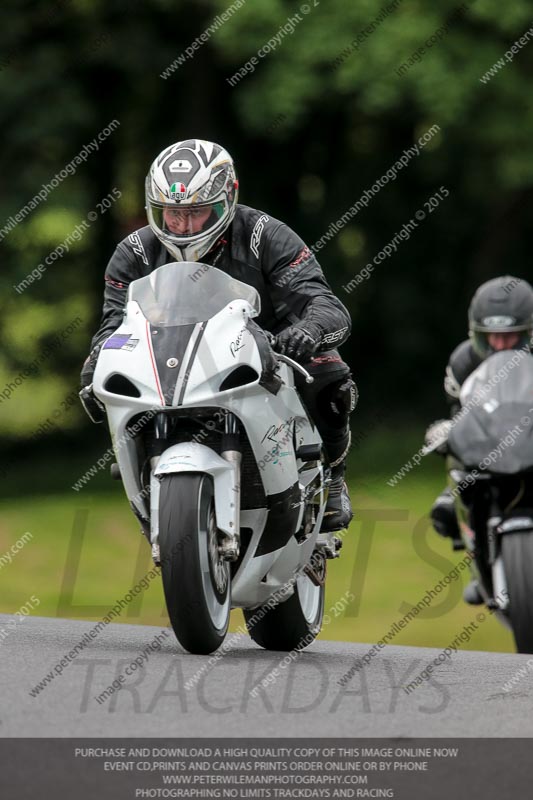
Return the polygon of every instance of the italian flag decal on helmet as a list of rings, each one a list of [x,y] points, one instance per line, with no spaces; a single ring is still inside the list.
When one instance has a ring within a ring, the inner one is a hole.
[[[185,198],[187,193],[187,187],[182,183],[173,183],[170,188],[170,195],[171,199],[176,200],[181,200]]]

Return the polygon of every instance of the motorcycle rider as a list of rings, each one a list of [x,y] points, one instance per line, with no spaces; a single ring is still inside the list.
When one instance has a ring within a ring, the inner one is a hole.
[[[276,350],[300,362],[315,377],[312,385],[305,384],[297,372],[295,378],[303,400],[322,437],[332,470],[332,480],[322,526],[322,531],[336,531],[347,527],[353,515],[344,476],[346,456],[350,445],[349,416],[357,402],[357,389],[349,370],[334,347],[345,342],[351,330],[351,319],[347,310],[333,293],[313,253],[287,225],[261,211],[237,203],[238,183],[233,160],[228,152],[218,144],[197,138],[171,144],[161,152],[150,167],[145,186],[148,225],[130,234],[118,245],[106,269],[102,320],[81,373],[81,387],[89,387],[85,400],[95,421],[103,421],[103,410],[90,389],[98,354],[104,342],[121,324],[129,283],[148,274],[161,265],[172,262],[200,262],[217,267],[237,279],[255,287],[261,297],[261,312],[256,320],[261,329],[268,332]]]
[[[511,276],[503,276],[488,281],[480,286],[475,293],[468,310],[469,339],[461,343],[451,354],[445,375],[444,387],[452,418],[460,409],[459,395],[462,385],[469,375],[488,357],[497,351],[530,348],[533,334],[533,289],[528,282]],[[462,542],[454,506],[454,499],[448,487],[437,497],[430,514],[434,529],[441,535],[450,538],[454,549],[462,549]],[[430,426],[426,434],[426,443],[430,444],[440,438],[450,425],[450,421],[438,421]],[[475,583],[471,583],[464,591],[465,602],[478,605],[482,600]],[[437,448],[437,452],[445,455],[447,451],[445,443]]]

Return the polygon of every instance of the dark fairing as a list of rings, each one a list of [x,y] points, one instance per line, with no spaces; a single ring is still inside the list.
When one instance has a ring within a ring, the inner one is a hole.
[[[466,381],[461,392],[462,411],[457,415],[447,442],[451,451],[468,469],[479,469],[495,475],[510,475],[533,469],[533,358],[528,352],[506,350],[494,354],[484,361]],[[485,465],[481,466],[485,458]]]

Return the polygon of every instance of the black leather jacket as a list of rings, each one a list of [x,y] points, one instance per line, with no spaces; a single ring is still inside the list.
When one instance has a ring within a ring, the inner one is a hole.
[[[340,345],[348,338],[351,328],[351,319],[347,310],[333,293],[314,255],[299,237],[286,225],[261,211],[238,204],[233,222],[214,248],[201,260],[256,288],[261,298],[261,314],[255,320],[261,328],[276,333],[294,323],[304,319],[317,326],[322,335],[319,351],[329,350]],[[100,326],[92,341],[92,349],[97,348],[121,324],[129,282],[148,274],[156,268],[175,260],[147,225],[126,237],[117,247],[106,269],[103,314]]]

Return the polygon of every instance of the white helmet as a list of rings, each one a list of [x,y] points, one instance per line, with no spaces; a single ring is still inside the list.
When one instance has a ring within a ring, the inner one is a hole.
[[[229,153],[218,144],[198,139],[191,139],[173,144],[161,152],[152,165],[146,179],[146,209],[149,224],[155,234],[177,261],[199,261],[215,244],[234,218],[238,193],[238,184],[233,161]]]

